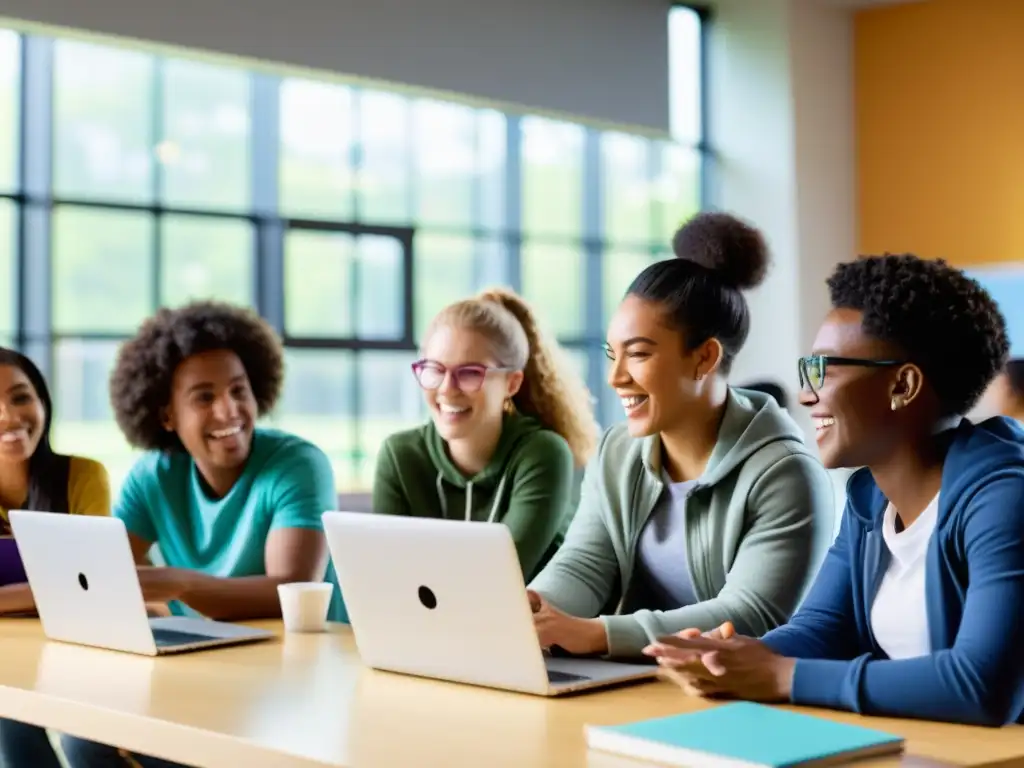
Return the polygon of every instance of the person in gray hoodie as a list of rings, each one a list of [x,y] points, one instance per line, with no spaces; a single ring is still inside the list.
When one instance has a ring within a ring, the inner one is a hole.
[[[529,592],[540,645],[574,653],[637,658],[654,638],[692,627],[709,630],[729,619],[741,633],[757,637],[788,621],[815,575],[829,543],[834,514],[832,485],[825,469],[804,442],[800,429],[770,395],[729,387],[726,377],[749,332],[750,312],[742,291],[758,286],[767,272],[769,254],[761,232],[728,214],[703,212],[685,224],[672,240],[676,258],[653,263],[634,280],[608,329],[609,382],[622,400],[627,422],[607,430],[586,470],[579,507],[560,550],[531,583]]]

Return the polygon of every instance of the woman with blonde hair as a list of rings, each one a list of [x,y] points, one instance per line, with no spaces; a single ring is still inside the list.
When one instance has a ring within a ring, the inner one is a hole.
[[[553,555],[572,516],[576,470],[587,462],[596,444],[598,428],[592,414],[590,394],[557,345],[542,334],[526,301],[506,289],[492,289],[444,308],[432,321],[425,336],[421,359],[412,364],[413,373],[424,392],[431,419],[420,427],[389,436],[378,454],[373,494],[374,512],[505,523],[511,529],[525,578],[529,578]]]

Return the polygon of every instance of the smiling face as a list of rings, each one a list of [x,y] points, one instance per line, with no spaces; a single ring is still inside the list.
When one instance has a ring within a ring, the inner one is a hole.
[[[38,393],[24,372],[15,365],[0,365],[0,461],[9,462],[24,462],[31,458],[43,436],[47,414]]]
[[[184,360],[175,371],[172,382],[171,401],[165,416],[165,427],[174,431],[211,485],[215,485],[214,475],[239,472],[249,455],[257,412],[257,406],[245,368],[236,354],[226,350],[215,350],[194,355]]]
[[[626,295],[609,324],[606,352],[610,361],[608,382],[622,401],[631,435],[641,437],[668,431],[686,421],[687,411],[696,405],[701,384],[697,377],[707,362],[707,344],[690,352],[686,352],[683,334],[668,325],[659,306],[633,295]]]
[[[501,368],[501,362],[495,359],[488,339],[471,329],[441,324],[432,332],[423,349],[423,370],[420,375],[426,402],[438,431],[444,440],[451,441],[467,437],[481,426],[501,422],[506,400],[518,391],[523,379],[523,373],[519,371],[504,372],[492,369]]]
[[[910,365],[877,366],[848,364],[826,364],[824,379],[814,394],[806,388],[800,392],[800,403],[809,408],[816,427],[816,437],[823,464],[830,469],[870,466],[884,457],[901,438],[913,417],[912,411],[921,389],[920,370]],[[900,352],[890,345],[866,334],[862,327],[862,312],[850,309],[834,309],[827,316],[815,339],[812,354],[868,361],[900,360]],[[891,408],[895,397],[897,409]]]

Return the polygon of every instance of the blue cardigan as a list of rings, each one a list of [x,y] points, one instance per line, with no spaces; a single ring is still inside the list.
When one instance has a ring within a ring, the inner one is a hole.
[[[891,661],[874,640],[870,625],[870,608],[890,557],[880,529],[887,502],[866,468],[855,472],[848,484],[848,499],[838,534],[803,605],[788,624],[765,635],[763,641],[778,654],[797,658],[791,696],[794,704],[844,709],[864,714],[914,718],[992,726],[1024,722],[1024,429],[1002,416],[976,426],[965,420],[947,434],[951,442],[943,469],[938,517],[926,556],[926,604],[932,653],[926,656]]]

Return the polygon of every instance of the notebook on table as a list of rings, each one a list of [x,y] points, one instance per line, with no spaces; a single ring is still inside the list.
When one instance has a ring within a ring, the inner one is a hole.
[[[587,743],[589,748],[635,759],[668,765],[701,768],[800,768],[843,764],[851,760],[903,752],[904,739],[897,735],[749,702],[735,702],[700,711],[612,726],[586,726]]]

